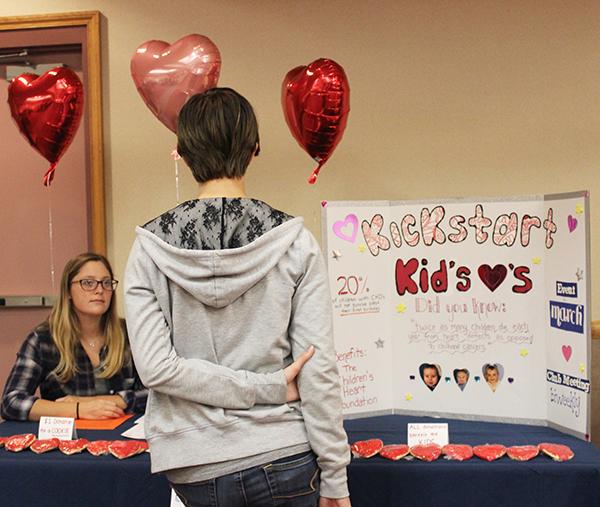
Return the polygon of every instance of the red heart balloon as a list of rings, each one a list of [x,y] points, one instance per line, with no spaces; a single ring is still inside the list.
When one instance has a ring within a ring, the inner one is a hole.
[[[196,34],[190,34],[170,45],[166,42],[157,40],[148,41],[139,46],[131,60],[130,71],[137,89],[145,103],[152,112],[167,128],[176,133],[178,116],[181,109],[190,96],[200,93],[217,86],[220,72],[221,59],[218,47],[207,37]]]
[[[319,59],[306,66],[299,66],[288,72],[283,81],[282,90],[282,105],[286,121],[292,134],[300,145],[318,164],[308,182],[314,183],[321,168],[331,155],[343,136],[349,111],[349,100],[350,90],[346,74],[340,65],[329,59]]]
[[[40,76],[33,74],[23,74],[15,78],[8,87],[8,101],[12,116],[22,133],[34,149],[35,149],[52,164],[42,179],[47,187],[52,182],[56,165],[72,141],[79,125],[83,111],[83,86],[76,73],[69,68],[57,67]]]

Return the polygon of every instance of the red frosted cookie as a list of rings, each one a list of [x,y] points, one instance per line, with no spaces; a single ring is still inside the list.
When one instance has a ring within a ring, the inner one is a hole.
[[[82,438],[75,440],[64,440],[60,441],[59,446],[60,451],[67,455],[71,455],[77,453],[81,453],[87,446],[89,442],[87,439]]]
[[[410,454],[415,457],[421,460],[426,461],[434,461],[440,456],[441,452],[441,447],[437,444],[418,444],[410,448]]]
[[[383,447],[383,442],[379,439],[371,439],[369,440],[358,441],[352,444],[351,448],[352,452],[355,457],[369,458],[379,453]]]
[[[5,446],[6,450],[14,452],[19,452],[23,450],[28,448],[36,439],[35,434],[23,434],[19,435],[15,435],[10,437],[5,441]]]
[[[527,461],[535,457],[539,454],[539,450],[537,446],[527,445],[520,446],[512,446],[506,449],[506,453],[509,458],[520,461]]]
[[[406,456],[409,452],[409,446],[405,444],[391,444],[383,447],[379,453],[383,457],[395,461],[401,459]]]
[[[93,441],[88,443],[86,450],[91,454],[95,456],[105,455],[109,454],[109,444],[112,442],[108,440],[99,440]]]
[[[37,440],[30,446],[30,450],[38,454],[41,454],[55,449],[59,447],[60,439],[54,438],[47,439]]]
[[[108,447],[110,453],[119,459],[124,459],[142,453],[148,449],[148,445],[147,442],[138,440],[117,440],[110,443]]]
[[[574,452],[567,446],[562,444],[546,443],[540,443],[538,447],[543,452],[554,460],[557,461],[564,461],[572,459],[574,456]]]
[[[505,446],[498,444],[487,444],[473,447],[473,451],[474,455],[484,460],[488,461],[492,461],[501,458],[506,452]]]
[[[445,455],[446,459],[456,460],[461,461],[470,459],[473,455],[473,450],[470,445],[462,444],[446,444],[442,449],[442,453]]]

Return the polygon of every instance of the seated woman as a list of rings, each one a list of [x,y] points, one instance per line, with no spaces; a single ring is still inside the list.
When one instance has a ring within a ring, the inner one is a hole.
[[[145,410],[147,392],[137,376],[124,332],[116,312],[116,301],[114,291],[118,282],[114,279],[111,267],[105,256],[86,252],[67,262],[61,280],[60,295],[47,321],[39,325],[26,339],[17,354],[17,358],[6,383],[0,408],[0,415],[6,420],[37,421],[43,416],[73,417],[87,419],[104,419],[120,417],[126,412],[141,412]],[[35,395],[38,387],[42,398]]]

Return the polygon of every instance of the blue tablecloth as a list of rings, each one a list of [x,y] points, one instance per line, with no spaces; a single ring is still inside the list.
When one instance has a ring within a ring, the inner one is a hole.
[[[600,507],[600,451],[593,445],[544,427],[400,416],[396,415],[350,420],[345,423],[350,442],[371,438],[380,438],[386,443],[406,443],[406,425],[410,422],[449,422],[450,442],[472,444],[499,443],[507,446],[553,442],[569,445],[576,454],[570,462],[556,463],[544,455],[527,462],[517,462],[505,457],[490,463],[474,458],[465,462],[439,460],[429,463],[416,460],[393,462],[379,457],[353,460],[348,470],[353,507],[452,507],[491,506],[532,507]],[[29,451],[15,453],[0,450],[0,506],[5,507],[39,506],[84,507],[169,507],[170,489],[164,475],[150,475],[150,459],[147,453],[121,461],[111,456],[94,457],[87,453],[66,456],[56,450],[39,456]],[[113,431],[80,430],[78,435],[90,440],[120,439],[120,433],[132,425],[132,420]],[[0,436],[31,432],[37,434],[37,423],[0,423]]]
[[[111,455],[94,457],[87,452],[67,456],[58,451],[53,451],[39,455],[28,450],[17,453],[10,452],[0,449],[0,507],[132,507],[136,506],[159,507],[169,507],[171,490],[165,477],[160,474],[150,475],[150,457],[147,452],[121,461]],[[78,430],[78,436],[90,440],[107,440],[126,439],[119,434],[134,424],[129,420],[113,431],[91,430]],[[0,436],[27,433],[37,434],[38,424],[25,422],[5,422],[0,425]]]
[[[407,422],[449,423],[450,442],[474,445],[496,443],[508,446],[549,442],[567,444],[576,454],[569,462],[554,462],[543,454],[527,462],[518,462],[505,457],[493,462],[486,462],[476,458],[463,462],[440,459],[430,463],[417,460],[393,462],[380,457],[365,459],[353,459],[348,471],[352,503],[353,507],[371,506],[434,507],[508,506],[515,507],[600,507],[600,452],[596,446],[546,427],[466,421],[396,415],[350,420],[345,424],[350,442],[372,438],[381,438],[386,444],[406,443]]]

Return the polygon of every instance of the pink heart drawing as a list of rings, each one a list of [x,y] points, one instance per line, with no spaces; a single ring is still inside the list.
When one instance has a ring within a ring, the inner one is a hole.
[[[353,214],[348,214],[344,220],[340,220],[336,221],[333,225],[333,231],[336,236],[345,241],[353,243],[355,242],[356,237],[358,229],[358,220],[357,216]]]
[[[576,228],[578,223],[577,219],[571,215],[569,215],[567,220],[569,232],[573,232]]]
[[[571,346],[563,345],[562,348],[562,353],[566,361],[570,361],[569,360],[572,354],[572,348]]]

